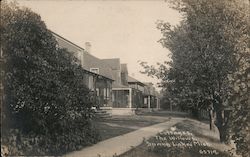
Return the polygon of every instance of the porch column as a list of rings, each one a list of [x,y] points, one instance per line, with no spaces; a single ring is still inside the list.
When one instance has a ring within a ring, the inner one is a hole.
[[[156,108],[159,109],[160,108],[159,105],[159,100],[160,99],[156,98]]]
[[[150,99],[150,94],[148,97],[148,109],[150,109],[151,102]]]
[[[157,98],[158,102],[158,109],[160,109],[160,98]]]
[[[130,88],[129,91],[129,99],[128,104],[129,102],[129,108],[132,108],[132,88]]]
[[[99,109],[100,105],[99,107],[97,95],[96,84],[96,77],[94,74],[93,78],[93,82],[94,96],[94,101],[97,108]]]
[[[105,96],[106,102],[106,106],[108,106],[109,105],[108,100],[109,102],[108,97],[108,81],[107,79],[105,83],[106,87],[105,89],[106,91],[106,95]]]

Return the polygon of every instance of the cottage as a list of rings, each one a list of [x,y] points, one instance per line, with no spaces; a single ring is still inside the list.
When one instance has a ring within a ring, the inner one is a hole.
[[[133,92],[131,87],[129,87],[127,79],[128,79],[128,74],[127,65],[125,64],[120,64],[120,59],[118,58],[114,58],[112,59],[103,59],[103,61],[111,67],[114,80],[113,84],[112,85],[112,99],[113,103],[112,114],[133,114],[134,112],[133,107],[132,92]]]
[[[145,82],[143,83],[147,86],[144,86],[144,105],[142,106],[147,107],[150,109],[159,109],[160,107],[160,101],[159,97],[160,97],[158,92],[155,89],[155,88],[151,82]]]
[[[67,49],[70,52],[74,54],[74,56],[78,59],[79,63],[83,68],[85,72],[83,80],[85,85],[93,92],[95,100],[97,105],[96,107],[99,108],[101,107],[106,108],[104,107],[111,108],[112,106],[112,98],[111,100],[112,85],[113,79],[112,72],[111,68],[107,65],[101,60],[97,58],[90,54],[90,50],[91,46],[88,42],[85,44],[86,48],[86,50],[73,43],[59,35],[53,32],[52,32],[58,43],[58,47]]]
[[[114,115],[119,114],[134,114],[135,110],[139,108],[145,108],[150,109],[155,108],[159,108],[159,103],[155,89],[152,84],[148,83],[143,83],[128,75],[128,71],[127,64],[121,64],[119,58],[104,59],[100,59],[96,57],[91,54],[91,44],[88,42],[85,43],[85,49],[82,48],[59,35],[53,32],[52,32],[58,43],[58,47],[67,49],[70,52],[78,59],[78,63],[82,66],[85,72],[83,80],[85,84],[93,93],[96,103],[96,108],[108,111]]]

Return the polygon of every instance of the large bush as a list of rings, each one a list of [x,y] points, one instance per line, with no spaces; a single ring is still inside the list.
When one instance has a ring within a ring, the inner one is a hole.
[[[4,78],[4,92],[5,96],[3,106],[3,118],[2,122],[3,132],[2,142],[10,146],[11,155],[21,155],[16,153],[40,154],[63,153],[96,142],[97,135],[92,126],[90,121],[92,116],[91,107],[93,103],[90,98],[89,91],[83,83],[83,69],[77,64],[77,60],[66,50],[57,48],[57,43],[50,31],[46,27],[40,16],[26,8],[21,8],[14,4],[8,4],[4,2],[1,7],[1,42],[5,60],[4,69],[5,73]]]

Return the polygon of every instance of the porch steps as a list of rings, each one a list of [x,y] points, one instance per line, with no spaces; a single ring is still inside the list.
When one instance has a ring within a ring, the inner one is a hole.
[[[106,119],[107,118],[111,118],[112,117],[111,113],[110,113],[107,111],[102,109],[99,109],[95,110],[95,117],[98,118]]]

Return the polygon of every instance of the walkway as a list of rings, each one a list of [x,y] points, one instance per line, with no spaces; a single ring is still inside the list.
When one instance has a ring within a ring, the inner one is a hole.
[[[161,123],[146,127],[137,130],[129,133],[102,141],[92,146],[84,148],[84,149],[67,154],[66,157],[113,157],[113,156],[122,154],[129,150],[133,147],[135,147],[141,144],[144,138],[147,139],[152,136],[156,135],[157,133],[161,132],[166,129],[169,129],[170,127],[183,120],[183,118],[171,118],[171,120],[166,122]]]

